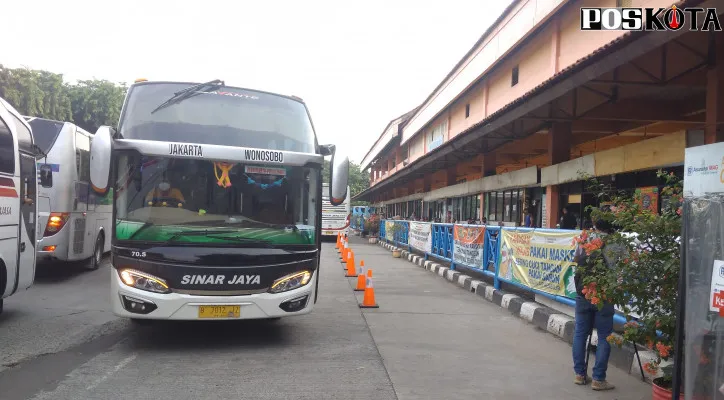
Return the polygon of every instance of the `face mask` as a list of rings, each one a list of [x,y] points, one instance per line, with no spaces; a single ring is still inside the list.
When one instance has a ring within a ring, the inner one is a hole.
[[[161,182],[159,185],[159,189],[162,191],[166,191],[170,189],[170,184],[167,182]]]

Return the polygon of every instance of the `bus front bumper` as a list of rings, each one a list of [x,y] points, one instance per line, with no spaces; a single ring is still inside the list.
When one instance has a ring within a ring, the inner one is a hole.
[[[150,292],[126,286],[121,280],[115,269],[111,267],[111,298],[112,310],[115,315],[121,317],[139,319],[172,320],[229,320],[252,319],[265,319],[307,314],[313,310],[317,274],[316,270],[309,283],[303,287],[281,293],[264,293],[236,296],[207,296],[172,293],[163,294]],[[238,312],[238,316],[220,316],[201,318],[201,307],[223,307],[224,312],[234,313]],[[290,308],[295,311],[286,311],[283,307]],[[128,311],[136,308],[136,312]],[[153,310],[146,313],[149,308]]]

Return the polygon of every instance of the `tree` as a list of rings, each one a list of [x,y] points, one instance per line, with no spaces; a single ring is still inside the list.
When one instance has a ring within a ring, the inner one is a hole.
[[[119,119],[121,109],[127,89],[125,84],[117,84],[104,80],[85,80],[72,84],[63,81],[63,75],[41,70],[33,70],[26,68],[9,69],[0,64],[0,96],[16,108],[20,113],[24,115],[63,121],[69,121],[91,132],[95,132],[100,125],[116,125]]]
[[[350,198],[352,198],[363,191],[369,188],[369,174],[361,170],[360,165],[350,161],[349,168],[349,176]],[[322,175],[323,182],[329,182],[329,171],[330,165],[329,161],[325,160]],[[367,205],[369,202],[359,201],[353,201],[351,206]]]
[[[99,126],[104,125],[116,126],[120,117],[120,113],[127,90],[125,84],[117,85],[111,82],[104,80],[83,80],[76,84],[67,86],[72,108],[72,119],[75,124],[91,132],[95,132]]]
[[[26,68],[10,69],[0,65],[0,96],[10,103],[23,115],[35,116],[64,121],[71,120],[71,106],[63,80],[62,75],[40,70],[31,70]]]

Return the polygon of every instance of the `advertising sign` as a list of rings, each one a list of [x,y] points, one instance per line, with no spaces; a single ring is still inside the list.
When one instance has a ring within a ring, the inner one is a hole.
[[[659,198],[658,187],[645,187],[637,189],[636,190],[638,197],[637,202],[643,210],[648,210],[653,213],[658,213],[658,200]]]
[[[485,226],[454,225],[454,263],[461,264],[473,268],[482,268],[483,264],[484,243],[485,235]]]
[[[526,231],[516,231],[503,229],[501,233],[501,253],[499,259],[499,278],[550,294],[572,298],[576,296],[574,277],[574,269],[575,263],[573,259],[576,246],[573,240],[579,233],[570,231],[556,232],[547,231],[543,232],[534,230]]]
[[[393,241],[394,239],[394,222],[392,221],[385,221],[385,238],[389,241]]]
[[[684,193],[686,197],[695,196],[701,196],[707,193],[719,193],[724,192],[724,142],[702,146],[698,146],[685,149],[684,186]]]
[[[416,249],[429,253],[431,252],[432,245],[431,228],[431,224],[422,222],[410,222],[408,241],[409,245]]]

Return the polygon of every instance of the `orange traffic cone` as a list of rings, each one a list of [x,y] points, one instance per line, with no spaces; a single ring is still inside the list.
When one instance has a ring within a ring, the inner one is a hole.
[[[354,291],[364,291],[366,286],[366,277],[364,265],[364,261],[362,260],[361,259],[357,272],[357,285]]]
[[[340,247],[340,235],[338,232],[336,239],[336,244],[335,246],[338,251]]]
[[[341,258],[341,262],[344,264],[346,264],[349,254],[348,255],[349,249],[348,244],[345,240],[343,247],[342,246]]]
[[[355,266],[354,253],[352,250],[351,253],[348,259],[346,266],[346,277],[357,277]]]
[[[368,269],[367,274],[366,286],[364,292],[362,304],[359,305],[360,308],[379,308],[379,307],[375,300],[374,289],[372,279],[372,270]]]

